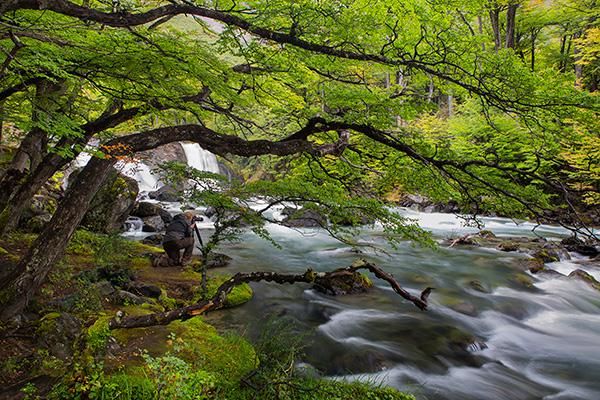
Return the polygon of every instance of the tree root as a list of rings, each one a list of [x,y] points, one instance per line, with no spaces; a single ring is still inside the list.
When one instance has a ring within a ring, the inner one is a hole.
[[[428,306],[427,299],[433,288],[427,287],[418,298],[402,288],[392,275],[372,263],[362,259],[345,268],[341,268],[330,272],[318,272],[308,269],[302,274],[283,274],[272,272],[262,272],[238,273],[221,285],[211,299],[201,301],[194,304],[169,311],[139,316],[124,316],[119,314],[109,322],[109,329],[116,329],[146,327],[158,325],[166,325],[175,320],[184,320],[212,311],[222,308],[227,295],[238,285],[243,283],[264,281],[282,284],[287,283],[291,284],[298,283],[320,283],[327,282],[343,273],[352,273],[362,269],[368,270],[378,278],[388,282],[394,291],[405,299],[411,302],[421,310],[426,310]]]

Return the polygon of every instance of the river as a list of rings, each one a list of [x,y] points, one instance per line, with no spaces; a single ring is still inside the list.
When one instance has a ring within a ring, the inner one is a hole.
[[[328,237],[323,231],[312,229],[294,230],[272,224],[269,229],[273,237],[283,248],[278,249],[251,234],[245,235],[240,242],[225,245],[219,250],[234,258],[228,271],[268,270],[282,272],[300,272],[309,267],[323,271],[349,265],[359,256],[369,259],[393,274],[409,290],[417,294],[428,285],[436,288],[430,298],[430,310],[423,312],[401,298],[382,282],[376,282],[376,288],[367,294],[336,297],[321,294],[304,285],[253,284],[255,299],[240,307],[222,312],[213,318],[223,326],[245,330],[252,334],[259,331],[266,315],[286,316],[295,322],[294,327],[307,336],[307,362],[329,377],[337,379],[359,379],[392,386],[411,393],[422,399],[482,400],[487,399],[577,399],[600,400],[600,293],[581,282],[563,278],[538,277],[523,271],[522,263],[527,259],[526,255],[481,248],[440,248],[436,250],[419,247],[407,242],[394,249],[386,245],[377,229],[361,231],[361,239],[386,249],[387,253],[371,251],[358,255],[350,248]],[[404,214],[416,219],[439,240],[476,230],[461,225],[461,220],[450,214],[428,214],[403,209]],[[484,218],[486,228],[501,236],[533,236],[531,223],[516,224],[512,221],[500,218]],[[534,232],[545,237],[557,239],[569,234],[561,228],[541,225]],[[549,266],[566,274],[579,266],[572,261],[561,261]],[[600,280],[600,267],[587,267],[588,272]],[[203,235],[211,233],[208,222],[203,228]]]
[[[444,247],[434,250],[405,242],[395,249],[388,247],[377,228],[361,230],[360,240],[385,249],[385,253],[365,249],[361,255],[317,229],[291,229],[277,225],[268,225],[271,235],[281,246],[280,250],[250,233],[242,236],[241,241],[224,245],[218,250],[233,257],[227,272],[263,270],[298,273],[310,267],[321,272],[347,266],[359,257],[364,257],[392,273],[405,288],[417,294],[426,286],[436,287],[429,299],[430,307],[425,313],[401,298],[381,281],[368,294],[334,297],[321,294],[304,285],[253,284],[255,297],[240,307],[210,314],[207,318],[222,327],[255,335],[261,330],[267,316],[288,317],[299,334],[307,336],[306,362],[331,379],[365,380],[378,384],[389,385],[414,394],[418,399],[481,400],[505,400],[561,399],[600,400],[600,293],[584,283],[564,277],[537,276],[523,270],[527,255],[482,248]],[[425,213],[404,209],[398,211],[416,220],[439,241],[478,230],[463,225],[462,220],[451,214]],[[499,236],[543,236],[553,241],[569,235],[563,228],[527,223],[516,223],[504,218],[483,218],[484,226]],[[190,145],[185,148],[189,164],[201,169],[217,163]],[[573,259],[551,263],[549,267],[565,274],[582,267],[577,262],[578,255],[572,254]],[[583,268],[600,281],[600,265]],[[205,238],[210,234],[212,224],[207,220],[200,227]],[[174,213],[180,204],[169,204],[168,208]],[[143,181],[148,188],[156,183]],[[138,233],[130,232],[129,236],[140,237]]]

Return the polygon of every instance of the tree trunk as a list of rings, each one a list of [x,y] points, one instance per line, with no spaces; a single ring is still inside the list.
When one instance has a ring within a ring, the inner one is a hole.
[[[567,40],[567,35],[563,35],[561,39],[560,53],[559,68],[559,72],[563,73],[566,71],[566,67],[565,52]]]
[[[3,235],[17,228],[20,218],[33,197],[54,174],[69,161],[56,154],[49,154],[40,164],[36,170],[29,174],[27,178],[16,190],[12,195],[1,214],[0,221],[0,234]]]
[[[538,32],[536,30],[532,28],[531,35],[531,71],[534,72],[535,70],[535,44]]]
[[[477,17],[478,29],[479,33],[482,38],[483,35],[483,21],[482,17],[478,15]],[[484,42],[482,42],[482,50],[485,51],[486,47]]]
[[[579,88],[582,84],[583,72],[583,65],[578,62],[581,58],[580,51],[576,44],[573,48],[574,67],[575,77],[575,86]],[[577,39],[581,37],[582,33],[580,30],[573,35],[573,39]]]
[[[10,299],[0,312],[0,320],[7,321],[24,310],[31,298],[44,282],[54,263],[61,257],[68,242],[87,211],[91,201],[111,171],[117,159],[113,158],[104,159],[92,158],[70,187],[50,222],[32,245],[26,256],[20,261],[15,270],[9,277],[4,279],[4,283],[8,283],[8,287],[0,288],[5,292],[3,297]]]
[[[495,51],[498,52],[502,48],[502,44],[500,28],[499,20],[500,8],[495,8],[489,11],[490,19],[492,28],[495,47]]]
[[[0,210],[5,208],[11,195],[20,187],[22,179],[26,176],[27,170],[34,171],[38,166],[46,153],[48,137],[47,132],[38,127],[34,127],[25,137],[22,141],[8,168],[0,181]],[[36,92],[33,104],[32,121],[35,123],[48,121],[48,116],[60,108],[58,99],[64,91],[65,87],[64,82],[51,82],[47,80],[36,83]]]
[[[516,12],[519,4],[510,4],[508,7],[506,21],[506,48],[515,48],[515,34],[516,16]]]
[[[0,101],[0,144],[1,144],[3,140],[3,136],[4,118],[4,101]]]

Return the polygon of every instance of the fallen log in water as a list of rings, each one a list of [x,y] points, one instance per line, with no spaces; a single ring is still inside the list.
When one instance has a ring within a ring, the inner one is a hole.
[[[341,274],[350,273],[365,269],[371,272],[378,278],[388,282],[394,291],[405,299],[411,302],[421,310],[426,310],[428,305],[427,300],[432,288],[428,287],[421,293],[420,297],[414,296],[400,286],[393,276],[372,263],[365,260],[359,260],[348,267],[328,272],[318,272],[308,269],[302,274],[285,274],[270,272],[237,273],[218,288],[215,295],[210,299],[200,301],[194,304],[169,311],[138,316],[122,316],[118,315],[109,322],[109,329],[134,328],[168,324],[175,320],[183,320],[212,311],[220,309],[223,305],[227,295],[238,285],[242,283],[265,281],[283,284],[306,283],[313,283],[325,286]]]

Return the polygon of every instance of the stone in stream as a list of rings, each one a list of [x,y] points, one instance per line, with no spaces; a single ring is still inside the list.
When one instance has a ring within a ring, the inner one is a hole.
[[[289,227],[318,227],[325,226],[327,221],[324,217],[315,211],[306,209],[298,209],[286,207],[281,213],[286,216],[282,222],[283,225]]]
[[[599,282],[591,275],[585,271],[584,271],[580,269],[577,269],[573,271],[568,275],[569,278],[579,280],[584,282],[593,288],[600,291],[600,282]]]
[[[372,281],[364,275],[358,272],[352,272],[343,270],[329,274],[325,277],[317,277],[313,286],[316,290],[326,294],[335,295],[342,295],[364,293],[374,286],[373,285]]]
[[[501,251],[507,252],[511,252],[518,251],[519,249],[519,244],[515,242],[511,241],[504,241],[497,245],[497,249]]]
[[[453,305],[449,306],[453,310],[465,315],[474,316],[478,314],[477,308],[472,303],[464,301]]]
[[[131,213],[132,216],[136,216],[142,218],[156,216],[160,216],[164,223],[167,224],[172,221],[172,217],[170,213],[158,205],[154,203],[146,202],[139,202],[136,206]]]
[[[165,224],[160,216],[156,215],[155,216],[145,217],[142,219],[144,223],[142,230],[144,232],[159,232],[164,230],[165,228]]]
[[[559,245],[551,243],[546,243],[540,248],[534,249],[531,254],[534,258],[538,259],[545,263],[554,262],[562,260],[569,260],[570,257],[567,251]]]
[[[153,199],[160,201],[169,202],[176,202],[181,200],[181,194],[176,189],[169,185],[165,185],[155,191],[148,193],[148,196]]]
[[[563,239],[560,243],[569,251],[576,252],[585,256],[594,257],[598,255],[599,253],[598,249],[593,245],[587,243],[581,239],[574,236]]]
[[[479,280],[470,280],[468,284],[470,288],[482,293],[490,293],[490,291],[486,288],[484,286]]]

